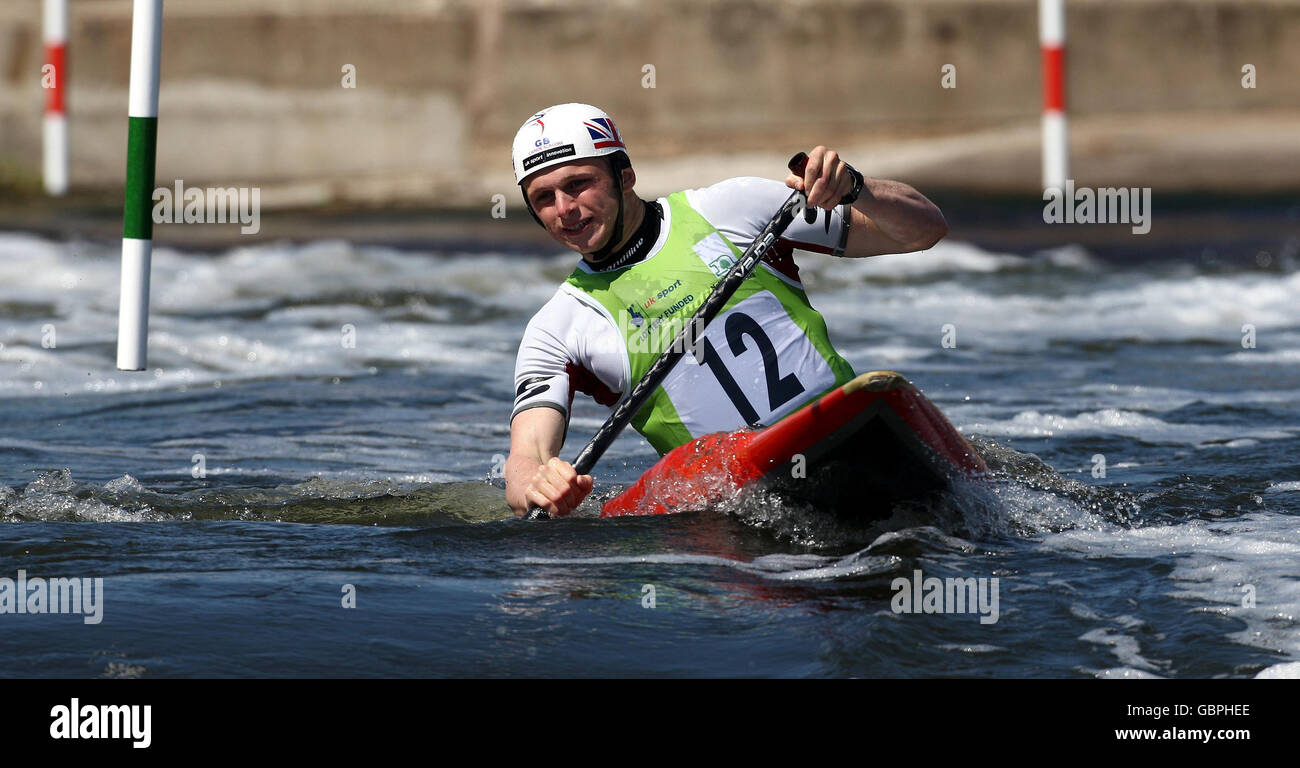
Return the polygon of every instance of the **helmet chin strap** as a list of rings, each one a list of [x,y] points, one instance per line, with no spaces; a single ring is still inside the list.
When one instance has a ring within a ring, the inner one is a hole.
[[[618,201],[618,213],[610,237],[602,247],[588,254],[584,254],[584,258],[594,266],[598,266],[603,262],[607,260],[623,239],[625,205],[623,192],[622,175],[623,163],[621,159],[613,159],[622,156],[615,155],[609,160],[614,178],[615,193]]]

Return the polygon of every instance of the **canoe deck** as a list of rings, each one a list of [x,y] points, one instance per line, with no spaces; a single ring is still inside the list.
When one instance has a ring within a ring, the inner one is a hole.
[[[842,514],[872,518],[886,515],[893,504],[948,488],[955,476],[977,477],[988,471],[977,453],[934,405],[900,374],[890,371],[867,372],[770,427],[707,435],[671,451],[624,492],[604,504],[601,516],[659,514],[703,508],[734,496],[742,488],[757,483],[791,501],[807,503]]]

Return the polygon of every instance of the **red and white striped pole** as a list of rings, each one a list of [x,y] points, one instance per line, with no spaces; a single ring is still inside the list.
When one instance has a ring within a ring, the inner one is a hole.
[[[45,0],[43,33],[46,66],[42,78],[50,78],[46,93],[46,104],[43,131],[43,172],[45,189],[50,196],[61,196],[66,193],[68,186],[68,145],[67,128],[64,110],[64,95],[66,91],[66,76],[67,0]]]
[[[1042,179],[1044,188],[1064,189],[1069,173],[1068,135],[1065,108],[1065,0],[1039,0],[1039,21],[1043,71],[1044,95],[1042,159]]]

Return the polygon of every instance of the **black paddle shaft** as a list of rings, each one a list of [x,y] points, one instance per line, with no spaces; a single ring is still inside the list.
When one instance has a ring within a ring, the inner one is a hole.
[[[701,338],[705,329],[792,222],[807,206],[806,193],[796,190],[788,197],[779,210],[731,268],[715,285],[700,307],[679,332],[668,348],[651,366],[645,375],[632,389],[574,460],[573,465],[579,475],[588,474],[600,458],[688,349],[694,353],[696,340]],[[793,173],[802,174],[807,158],[802,151],[791,159],[789,167]],[[528,520],[550,519],[544,508],[533,506],[526,515]]]

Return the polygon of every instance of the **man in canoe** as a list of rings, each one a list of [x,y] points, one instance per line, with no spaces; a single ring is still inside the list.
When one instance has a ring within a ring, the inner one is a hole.
[[[790,173],[783,183],[761,178],[736,178],[647,202],[635,195],[636,178],[620,133],[607,113],[586,104],[561,104],[532,115],[515,135],[512,151],[514,171],[530,213],[558,243],[581,254],[577,267],[527,326],[517,357],[510,454],[505,467],[507,501],[518,515],[537,505],[555,517],[571,513],[592,490],[594,480],[560,458],[575,391],[588,394],[604,405],[614,406],[663,352],[710,291],[795,189],[804,191],[818,215],[811,223],[799,216],[697,340],[631,422],[661,455],[706,433],[771,424],[854,377],[851,367],[832,347],[823,317],[809,304],[791,254],[795,248],[851,258],[928,249],[948,232],[940,209],[908,184],[864,177],[825,146],[812,149],[802,176]]]

